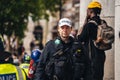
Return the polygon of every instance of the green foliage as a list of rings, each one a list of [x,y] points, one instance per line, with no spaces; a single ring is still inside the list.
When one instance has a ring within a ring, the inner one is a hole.
[[[17,37],[21,39],[22,38],[24,37],[24,29],[25,31],[27,27],[28,17],[29,16],[31,16],[34,21],[39,19],[43,18],[47,20],[48,20],[49,16],[49,12],[48,14],[49,11],[54,17],[55,12],[59,10],[59,4],[61,0],[0,0],[0,32],[1,34],[5,34],[9,37],[13,34],[17,36]]]

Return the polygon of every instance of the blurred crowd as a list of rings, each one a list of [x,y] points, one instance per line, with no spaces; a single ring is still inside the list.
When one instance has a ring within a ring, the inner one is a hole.
[[[33,74],[35,70],[37,63],[39,60],[39,58],[41,53],[40,49],[41,50],[43,49],[43,45],[42,48],[39,49],[39,46],[37,44],[36,46],[34,42],[33,42],[30,44],[31,48],[31,53],[28,54],[28,52],[27,54],[23,45],[23,43],[20,43],[17,49],[12,46],[11,51],[6,51],[5,42],[2,36],[0,34],[0,80],[31,80],[31,79],[33,76]],[[36,47],[37,45],[38,47]]]

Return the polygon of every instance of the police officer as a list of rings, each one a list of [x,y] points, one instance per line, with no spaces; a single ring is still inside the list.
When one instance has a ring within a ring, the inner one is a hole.
[[[36,72],[36,68],[38,64],[40,55],[41,55],[41,53],[39,49],[34,49],[33,51],[32,49],[31,57],[30,64],[28,72],[28,76],[30,80],[33,80],[35,72]]]
[[[26,80],[26,75],[25,75],[23,70],[19,67],[12,64],[11,61],[12,63],[11,53],[4,51],[4,49],[3,40],[1,36],[0,39],[0,80]]]
[[[80,42],[81,41],[83,43],[86,50],[87,54],[86,54],[88,58],[88,63],[86,71],[86,80],[103,80],[104,70],[105,54],[104,50],[99,50],[101,49],[96,48],[93,41],[97,41],[96,40],[100,41],[102,39],[97,39],[97,32],[98,26],[94,23],[95,22],[96,22],[99,26],[101,23],[100,15],[102,7],[100,3],[96,1],[91,1],[93,2],[89,3],[87,11],[87,14],[85,23],[83,27],[83,29],[80,35],[78,37]],[[91,22],[89,21],[94,21],[94,22]]]
[[[72,23],[70,19],[66,18],[63,18],[59,20],[58,27],[59,36],[55,39],[48,42],[45,47],[40,57],[40,62],[38,64],[36,71],[34,80],[73,80],[73,71],[74,73],[73,64],[73,56],[74,50],[72,49],[76,47],[75,46],[73,47],[74,40],[70,35],[72,28]],[[59,61],[57,62],[53,63],[55,62],[53,61]],[[81,50],[80,54],[82,52]],[[78,80],[76,79],[74,79],[74,80]],[[68,63],[65,62],[67,61]],[[67,64],[69,65],[64,65]],[[79,53],[79,50],[78,51]],[[56,58],[53,58],[54,57]],[[53,65],[55,66],[52,66]],[[63,68],[64,67],[66,68]]]
[[[21,68],[25,71],[27,76],[28,76],[28,69],[30,64],[28,63],[30,63],[30,59],[31,59],[29,55],[26,53],[23,58],[23,63],[20,64],[20,68]]]

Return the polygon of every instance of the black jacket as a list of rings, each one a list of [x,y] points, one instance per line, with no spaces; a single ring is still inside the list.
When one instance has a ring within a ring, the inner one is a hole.
[[[46,77],[47,79],[45,72],[45,67],[48,62],[50,59],[50,57],[52,57],[54,53],[58,50],[62,48],[63,49],[67,47],[72,46],[73,40],[74,42],[73,38],[71,38],[70,36],[69,41],[68,43],[64,43],[59,36],[57,39],[49,41],[46,45],[41,56],[40,57],[40,62],[38,63],[38,67],[37,67],[35,75],[35,79],[33,80],[47,80]]]
[[[73,43],[75,42],[73,38],[71,38],[70,36],[69,41],[68,43],[64,43],[59,36],[57,39],[49,41],[46,45],[41,56],[40,57],[40,62],[38,64],[36,71],[34,80],[49,80],[46,76],[45,71],[45,67],[48,62],[55,52],[60,49],[64,49],[68,47],[70,48],[69,51],[69,52],[71,55],[72,57],[75,52],[76,50],[77,49],[79,48],[82,49],[82,47],[81,45],[80,44],[78,48],[78,45],[75,44],[74,46]],[[73,76],[74,69],[73,71],[69,71],[69,73],[67,77],[69,77],[66,79],[70,80],[74,80],[73,79],[74,74]],[[79,59],[82,60],[82,58]],[[79,60],[76,61],[79,62]],[[70,67],[72,67],[71,65]]]
[[[78,37],[79,41],[81,41],[84,45],[86,52],[86,54],[89,60],[88,64],[87,68],[88,66],[87,74],[85,75],[90,77],[86,80],[95,80],[93,79],[98,80],[102,80],[104,72],[104,68],[105,56],[105,52],[102,50],[97,49],[94,45],[93,40],[96,40],[97,36],[97,32],[98,26],[94,23],[92,23],[88,21],[88,23],[86,23],[83,27],[83,29],[81,33]],[[96,16],[90,19],[91,20],[95,20],[93,21],[97,22],[97,24],[101,24],[101,20],[99,16]],[[91,77],[92,79],[89,78]]]

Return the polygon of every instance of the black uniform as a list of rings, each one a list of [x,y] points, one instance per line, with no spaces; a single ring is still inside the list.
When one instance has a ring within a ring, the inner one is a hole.
[[[73,62],[76,60],[73,60],[73,53],[74,53],[76,48],[78,47],[74,46],[73,47],[74,39],[70,37],[69,36],[69,40],[68,43],[63,42],[59,36],[57,39],[49,41],[46,45],[41,56],[40,57],[40,62],[38,64],[35,75],[35,79],[33,80],[54,80],[49,78],[51,77],[45,74],[47,74],[50,72],[46,73],[45,70],[46,66],[53,56],[56,52],[57,51],[61,49],[65,50],[64,51],[66,50],[65,55],[63,56],[68,55],[66,56],[70,58],[68,59],[72,62],[69,64],[67,64],[67,67],[63,70],[64,69],[60,70],[59,70],[52,72],[55,73],[58,77],[59,79],[57,80],[73,80],[74,75],[75,71],[74,73],[74,68],[73,64],[74,66]],[[56,67],[51,67],[50,71],[51,70],[53,69],[51,68],[59,69],[59,68],[55,66]],[[61,60],[58,61],[61,61],[65,59],[65,57],[61,57]],[[62,63],[57,66],[61,67],[63,66],[59,66],[63,63],[61,62]],[[65,74],[63,73],[62,75],[62,72],[65,72]],[[66,54],[67,52],[69,54]],[[51,72],[50,76],[52,74]],[[81,46],[80,44],[79,46]],[[57,60],[56,58],[55,60]],[[54,64],[56,64],[55,62]]]
[[[79,41],[81,41],[83,43],[86,50],[87,51],[86,54],[89,60],[87,67],[86,74],[86,80],[103,80],[104,70],[105,55],[105,52],[102,50],[97,49],[94,45],[93,40],[96,40],[97,36],[97,30],[98,28],[96,24],[94,23],[92,23],[88,21],[89,22],[85,24],[83,28],[83,30],[79,36],[78,35]],[[91,19],[92,20],[93,20],[99,24],[101,24],[101,20],[99,16],[96,16]]]

